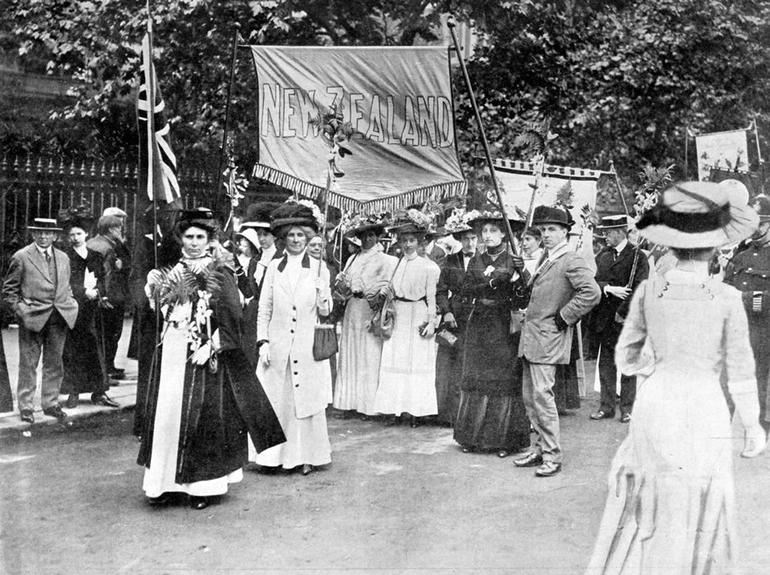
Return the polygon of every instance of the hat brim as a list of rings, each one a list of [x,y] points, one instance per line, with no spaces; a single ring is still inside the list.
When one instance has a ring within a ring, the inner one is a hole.
[[[63,231],[63,228],[59,227],[53,227],[33,226],[27,226],[28,231]]]
[[[346,237],[351,237],[371,231],[375,231],[375,233],[379,236],[383,235],[386,229],[386,225],[382,224],[367,224],[348,230],[345,234]]]
[[[729,212],[730,219],[725,225],[715,230],[693,233],[684,232],[663,224],[657,224],[648,226],[639,230],[641,236],[654,244],[683,249],[711,248],[736,243],[751,236],[755,231],[760,220],[755,210],[750,206],[730,205]]]
[[[401,224],[387,228],[390,233],[401,234],[411,234],[423,236],[427,235],[430,231],[426,228],[419,227],[412,223]]]
[[[269,229],[272,225],[268,222],[248,221],[250,222],[241,222],[241,228],[265,229]]]
[[[303,217],[291,217],[287,218],[276,219],[271,225],[271,232],[276,236],[283,228],[294,226],[305,227],[309,227],[318,232],[318,227],[316,222],[314,219],[310,219]]]
[[[534,220],[531,225],[544,225],[553,224],[562,226],[569,230],[574,226],[574,222],[565,222],[553,219],[546,219],[542,220]]]

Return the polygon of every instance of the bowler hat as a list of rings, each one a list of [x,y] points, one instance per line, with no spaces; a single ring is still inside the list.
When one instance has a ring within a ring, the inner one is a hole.
[[[693,181],[676,183],[664,190],[657,205],[643,215],[637,223],[641,235],[653,243],[676,248],[710,248],[738,242],[750,236],[756,228],[759,220],[757,212],[748,205],[738,189],[710,182]]]
[[[557,224],[569,229],[575,224],[569,211],[563,208],[540,205],[540,206],[535,207],[533,214],[533,225]]]
[[[37,231],[60,231],[63,229],[57,225],[57,219],[49,218],[35,218],[32,225],[28,225],[27,228],[28,230]]]

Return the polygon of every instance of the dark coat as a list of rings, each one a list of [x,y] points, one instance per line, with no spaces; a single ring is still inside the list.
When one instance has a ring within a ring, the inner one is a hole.
[[[467,296],[463,296],[461,292],[466,273],[463,263],[463,255],[461,250],[446,257],[441,267],[441,273],[437,287],[436,298],[437,307],[442,316],[447,313],[451,312],[461,328],[467,321],[467,317],[471,310],[470,301]]]
[[[259,353],[257,343],[257,320],[260,296],[266,273],[266,269],[259,283],[255,280],[254,275],[261,255],[257,253],[249,262],[245,277],[239,280],[239,286],[245,298],[251,298],[244,311],[243,315],[241,347],[247,359],[254,368],[257,364]],[[278,259],[284,255],[283,249],[276,249],[273,260]]]
[[[220,296],[211,299],[212,329],[219,329],[221,351],[217,373],[212,374],[207,365],[197,367],[187,362],[185,369],[182,415],[178,448],[176,483],[188,483],[222,477],[240,468],[248,462],[247,431],[258,452],[286,441],[283,430],[263,389],[245,358],[240,347],[241,306],[235,276],[230,270],[221,269],[226,276]],[[138,464],[149,467],[150,463],[160,376],[158,368],[154,367],[145,398],[146,413],[142,419],[144,426]],[[162,350],[161,345],[153,361],[153,366],[160,366]]]
[[[98,234],[87,242],[88,249],[99,252],[102,256],[105,273],[105,294],[113,306],[124,306],[128,304],[131,298],[130,283],[129,279],[131,271],[131,254],[126,244]]]
[[[626,318],[633,293],[641,282],[649,276],[649,266],[645,254],[628,243],[615,259],[614,254],[614,249],[609,247],[602,250],[595,258],[597,269],[595,279],[602,292],[601,301],[592,312],[590,324],[593,332],[600,333],[615,320],[616,314],[621,318]],[[636,268],[631,286],[632,292],[626,300],[621,299],[604,293],[604,286],[616,286],[621,287],[628,286],[635,260]]]

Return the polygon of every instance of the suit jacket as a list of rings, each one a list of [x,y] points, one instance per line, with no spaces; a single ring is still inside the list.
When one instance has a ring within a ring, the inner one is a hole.
[[[3,301],[17,316],[26,329],[37,332],[41,331],[55,309],[60,313],[70,328],[74,327],[78,313],[78,305],[73,296],[70,284],[70,266],[69,259],[65,253],[51,246],[56,269],[56,281],[50,276],[47,261],[36,245],[33,243],[16,252],[12,257],[3,287]]]
[[[554,259],[545,262],[531,279],[531,294],[524,321],[519,346],[519,357],[523,357],[532,363],[547,364],[569,364],[572,344],[572,326],[591,310],[600,300],[601,294],[590,266],[581,254],[568,251],[560,251]],[[558,313],[570,327],[565,330],[558,329],[555,319]]]
[[[436,300],[438,311],[441,315],[451,312],[459,323],[464,324],[472,308],[467,302],[467,298],[461,297],[461,290],[466,273],[463,262],[463,255],[460,251],[446,256],[441,268],[441,273],[437,287]]]
[[[604,286],[628,286],[635,258],[637,262],[635,272],[631,287],[633,292],[643,280],[647,279],[649,272],[649,266],[645,255],[628,243],[620,253],[616,259],[614,255],[614,249],[608,247],[597,254],[596,259],[597,270],[595,279],[602,293],[600,303],[592,312],[591,328],[597,333],[601,332],[614,321],[617,314],[625,318],[628,312],[632,294],[625,300],[604,293]]]

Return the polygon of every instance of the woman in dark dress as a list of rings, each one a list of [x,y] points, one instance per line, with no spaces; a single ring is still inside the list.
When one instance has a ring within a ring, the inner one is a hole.
[[[64,375],[60,393],[69,395],[64,406],[71,409],[77,406],[79,393],[90,393],[92,403],[114,408],[120,407],[118,403],[108,397],[109,381],[104,351],[104,341],[99,319],[100,296],[104,293],[104,271],[102,255],[85,247],[91,222],[81,215],[60,214],[61,224],[70,241],[70,245],[65,251],[70,261],[70,283],[73,295],[79,306],[78,316],[74,328],[68,333],[63,353]]]
[[[138,463],[145,467],[144,490],[152,505],[168,503],[171,493],[188,494],[192,508],[202,509],[208,506],[211,497],[225,495],[229,484],[239,481],[248,456],[247,431],[259,452],[286,440],[280,424],[264,392],[240,347],[241,307],[232,258],[211,242],[217,227],[210,211],[198,209],[183,213],[179,226],[182,243],[182,258],[171,270],[151,270],[146,289],[148,299],[161,308],[164,321],[161,345],[156,352],[147,393]]]
[[[516,267],[523,267],[520,258],[517,263],[506,249],[504,226],[500,212],[480,212],[471,223],[479,230],[479,237],[486,247],[486,253],[476,255],[471,259],[462,287],[462,295],[472,308],[465,333],[463,369],[459,410],[453,438],[461,445],[464,452],[481,451],[495,451],[500,458],[521,451],[529,445],[529,423],[525,411],[521,391],[522,367],[517,356],[518,334],[510,334],[511,309],[519,309],[525,284]]]

